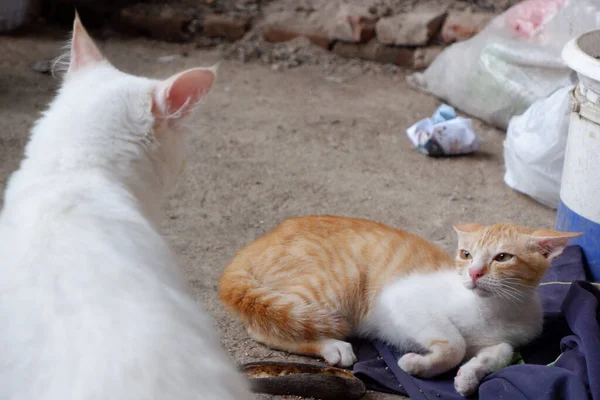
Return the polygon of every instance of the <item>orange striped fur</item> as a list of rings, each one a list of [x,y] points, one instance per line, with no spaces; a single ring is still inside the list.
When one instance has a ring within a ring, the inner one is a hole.
[[[220,298],[224,305],[241,317],[251,337],[269,346],[298,354],[319,355],[321,340],[330,338],[342,340],[352,333],[372,307],[376,296],[384,286],[396,278],[414,271],[424,272],[454,267],[454,260],[437,246],[416,235],[368,220],[329,216],[310,216],[286,220],[272,231],[243,248],[225,269],[220,282]]]

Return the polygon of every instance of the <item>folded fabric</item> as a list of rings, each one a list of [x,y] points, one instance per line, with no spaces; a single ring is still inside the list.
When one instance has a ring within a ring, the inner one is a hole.
[[[569,399],[583,400],[587,399],[600,400],[600,292],[597,285],[585,281],[587,268],[581,248],[577,246],[568,246],[560,258],[556,260],[545,276],[539,290],[544,310],[544,329],[541,336],[520,351],[525,364],[512,365],[491,374],[482,381],[478,394],[479,399],[542,400]],[[403,353],[380,342],[356,341],[354,344],[358,360],[353,369],[354,374],[366,383],[367,387],[373,390],[409,396],[413,400],[459,400],[463,398],[454,390],[453,381],[457,368],[433,379],[421,379],[410,376],[398,367],[397,361]]]
[[[471,120],[456,116],[455,109],[443,103],[435,112],[432,117],[420,121],[408,128],[406,132],[408,137],[416,148],[423,154],[430,156],[442,156],[466,154],[477,150],[483,141],[474,133]]]

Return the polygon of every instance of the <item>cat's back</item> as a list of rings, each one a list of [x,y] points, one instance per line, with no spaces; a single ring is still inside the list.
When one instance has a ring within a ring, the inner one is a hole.
[[[305,268],[311,268],[310,259],[320,259],[325,266],[344,265],[350,260],[360,269],[388,273],[393,275],[411,272],[416,269],[424,271],[430,269],[434,270],[453,261],[443,250],[419,236],[375,221],[364,219],[324,215],[291,218],[284,221],[268,233],[252,242],[242,249],[227,268],[252,268],[255,273],[260,273],[261,266],[266,269],[270,266],[280,265],[290,262],[298,273]]]
[[[3,256],[0,265],[0,320],[4,322],[0,335],[0,399],[48,400],[69,399],[85,400],[116,399],[244,399],[245,384],[220,351],[219,341],[212,329],[212,322],[185,291],[185,285],[166,242],[144,216],[137,203],[121,186],[94,174],[74,174],[59,180],[24,185],[16,179],[0,217],[0,252]]]

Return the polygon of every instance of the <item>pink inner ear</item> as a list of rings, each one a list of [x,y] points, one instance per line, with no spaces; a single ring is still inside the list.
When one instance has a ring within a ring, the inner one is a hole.
[[[215,80],[215,74],[211,69],[195,68],[181,73],[172,77],[158,85],[154,92],[155,111],[164,115],[177,116],[184,115],[194,108],[200,102],[206,98]]]
[[[533,233],[532,236],[537,245],[539,252],[546,258],[552,259],[560,255],[566,246],[567,246],[570,239],[582,235],[579,233],[565,233],[547,230],[541,230]],[[539,236],[542,234],[545,234],[549,236]]]
[[[74,72],[84,67],[104,60],[104,58],[87,32],[80,20],[78,15],[76,14],[74,22],[71,49],[71,56],[68,72]]]

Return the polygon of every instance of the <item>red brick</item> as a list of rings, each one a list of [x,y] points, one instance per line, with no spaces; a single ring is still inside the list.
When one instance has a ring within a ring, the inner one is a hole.
[[[365,44],[345,43],[339,42],[334,45],[332,51],[341,57],[350,58],[355,58],[387,64],[394,64],[403,67],[414,69],[421,69],[426,68],[441,51],[442,47],[408,48],[404,47],[390,46],[381,43],[376,39],[374,39]]]
[[[429,46],[427,47],[419,48],[415,51],[412,68],[415,69],[423,69],[427,68],[444,49],[444,46]]]
[[[247,19],[241,19],[221,14],[209,14],[204,17],[203,26],[203,31],[206,36],[213,37],[221,37],[231,41],[235,41],[240,39],[244,36],[248,29],[251,21]]]
[[[332,4],[325,7],[316,15],[311,18],[311,22],[317,26],[321,26],[323,31],[327,33],[329,39],[333,41],[339,41],[359,43],[367,42],[373,38],[375,34],[375,25],[378,19],[376,15],[370,13],[368,7],[354,4],[345,4],[336,7]]]
[[[458,41],[466,40],[474,36],[482,30],[496,15],[496,14],[488,12],[478,12],[474,13],[469,11],[463,11],[461,12],[451,12],[448,16],[442,28],[441,35],[444,42],[449,44]]]
[[[438,34],[447,15],[444,9],[438,10],[416,10],[409,13],[400,14],[391,17],[381,18],[376,25],[376,34],[379,41],[385,44],[404,46],[423,46],[430,42],[432,37]]]
[[[368,17],[360,15],[351,15],[346,18],[352,29],[354,42],[360,43],[364,43],[370,41],[375,35],[375,28],[378,18],[372,17]]]
[[[325,49],[329,49],[329,41],[325,34],[320,32],[313,32],[311,33],[304,31],[300,28],[271,26],[266,26],[263,30],[263,36],[266,41],[270,43],[280,43],[289,41],[299,37],[306,37],[313,43]]]

